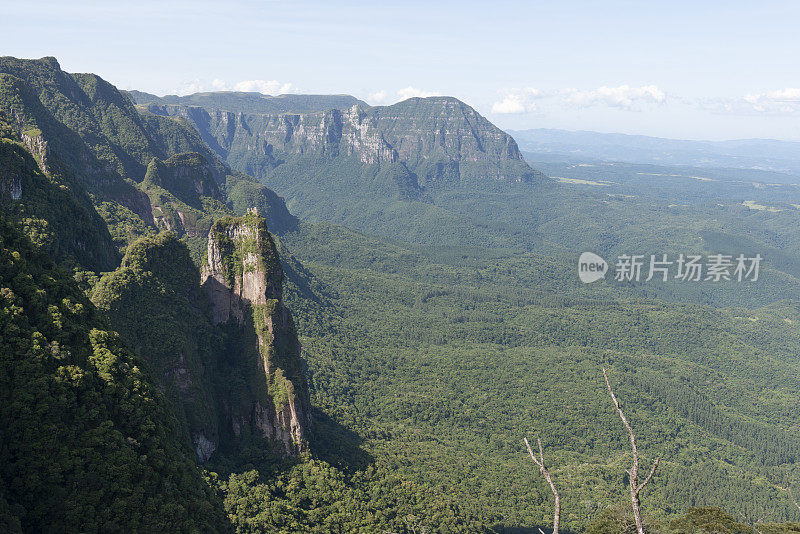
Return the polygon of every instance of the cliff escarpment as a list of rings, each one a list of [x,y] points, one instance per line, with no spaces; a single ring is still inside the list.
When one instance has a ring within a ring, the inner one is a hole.
[[[279,196],[251,177],[231,169],[206,143],[190,122],[182,118],[152,114],[136,107],[128,95],[94,74],[65,73],[53,57],[34,60],[0,57],[0,107],[10,131],[34,157],[42,173],[78,200],[100,226],[107,226],[102,244],[109,250],[96,252],[89,258],[78,252],[72,254],[85,269],[108,271],[118,263],[117,253],[138,238],[168,229],[185,238],[197,257],[205,247],[204,240],[213,221],[221,216],[241,214],[250,206],[258,206],[275,231],[293,228],[296,222]],[[93,243],[82,241],[75,248],[97,246]],[[9,196],[19,195],[19,191],[9,189]]]
[[[448,97],[411,98],[393,105],[372,107],[357,103],[347,107],[308,112],[280,112],[229,111],[219,101],[214,107],[166,103],[151,98],[142,100],[151,112],[161,115],[183,117],[193,124],[211,147],[232,166],[260,178],[268,178],[270,172],[295,157],[330,159],[340,157],[351,157],[361,165],[402,164],[414,178],[414,187],[423,188],[445,183],[450,186],[467,184],[473,181],[490,180],[526,182],[540,174],[525,163],[515,141],[469,106],[457,99]]]
[[[306,449],[310,420],[310,402],[305,370],[292,317],[282,298],[283,270],[264,218],[252,212],[241,218],[227,217],[212,225],[208,241],[208,261],[200,272],[193,262],[186,245],[170,232],[138,240],[130,246],[119,269],[103,277],[94,289],[93,299],[130,348],[146,360],[182,423],[182,440],[194,449],[199,462],[206,462],[219,450],[233,450],[254,437],[272,442],[282,453],[295,454]]]
[[[525,162],[515,141],[466,103],[451,97],[412,98],[387,107],[328,100],[329,107],[312,109],[302,105],[305,95],[294,95],[295,106],[278,109],[261,104],[241,105],[246,98],[240,93],[217,93],[189,98],[161,98],[131,94],[138,100],[141,113],[184,120],[196,128],[201,138],[231,167],[253,176],[286,199],[287,208],[302,220],[338,223],[368,233],[429,244],[441,244],[441,234],[446,234],[450,243],[507,241],[507,234],[497,237],[477,215],[496,194],[537,194],[549,180]]]
[[[213,323],[220,326],[234,343],[228,346],[228,363],[244,370],[244,379],[250,394],[243,399],[239,391],[231,390],[224,408],[233,432],[237,436],[247,428],[265,438],[282,443],[288,453],[306,450],[310,418],[310,404],[308,387],[293,319],[282,298],[283,272],[275,245],[267,229],[265,219],[254,210],[240,218],[225,218],[214,223],[209,235],[207,261],[202,270],[202,286],[211,301]]]

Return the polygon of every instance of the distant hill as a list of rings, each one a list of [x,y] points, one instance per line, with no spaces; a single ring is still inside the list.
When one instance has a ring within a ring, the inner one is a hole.
[[[519,131],[509,130],[524,152],[555,154],[576,158],[665,165],[676,165],[700,167],[721,167],[766,170],[789,173],[800,173],[800,142],[760,139],[748,139],[724,141],[702,141],[667,139],[663,138],[613,133],[602,133],[587,131],[571,131],[552,129],[532,129]]]
[[[336,109],[347,109],[355,105],[368,107],[366,103],[350,95],[298,95],[288,94],[272,96],[254,92],[207,92],[197,93],[185,96],[167,95],[162,97],[135,90],[126,92],[137,104],[145,106],[156,105],[196,106],[211,110],[221,110],[239,113],[306,113]]]
[[[265,112],[241,111],[243,99],[268,107],[277,98],[293,99],[298,108],[312,108],[322,98],[316,96],[268,97],[239,93],[198,94],[180,98],[167,97],[156,102],[138,92],[129,93],[147,113],[187,119],[197,130],[202,140],[233,168],[252,175],[287,199],[287,204],[297,216],[314,221],[326,220],[391,237],[429,241],[440,240],[441,230],[460,239],[465,231],[475,241],[493,240],[469,221],[473,210],[446,196],[452,193],[477,194],[487,189],[506,188],[511,184],[539,183],[545,176],[525,163],[515,140],[466,104],[452,97],[412,98],[390,106],[371,106],[355,101],[348,108],[331,106],[345,103],[340,96],[327,97],[328,109],[320,111]]]
[[[272,97],[255,93],[220,92],[158,98],[132,90],[131,95],[139,105],[156,114],[185,117],[193,123],[209,146],[234,167],[263,179],[293,156],[330,159],[354,156],[364,165],[398,164],[407,170],[408,188],[417,189],[444,181],[458,183],[469,175],[477,179],[492,178],[507,181],[527,181],[537,173],[525,164],[515,141],[465,103],[449,97],[412,98],[390,106],[371,107],[351,96],[288,95]]]

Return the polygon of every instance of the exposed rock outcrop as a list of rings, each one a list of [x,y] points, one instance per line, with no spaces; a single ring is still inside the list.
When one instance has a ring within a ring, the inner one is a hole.
[[[366,165],[400,163],[420,178],[419,187],[441,183],[456,184],[475,179],[517,182],[528,181],[541,174],[526,164],[513,138],[495,126],[471,107],[458,99],[447,97],[427,98],[414,98],[389,106],[372,107],[356,104],[344,109],[333,109],[303,113],[257,113],[185,106],[151,104],[151,108],[163,114],[181,116],[193,123],[209,145],[232,166],[261,177],[291,157],[331,158],[353,156]]]
[[[202,154],[191,152],[176,154],[165,160],[154,157],[150,162],[140,187],[148,195],[150,207],[150,219],[156,227],[191,237],[205,235],[209,222],[202,230],[198,229],[198,220],[203,218],[203,198],[225,201],[218,182],[222,181],[217,170]]]
[[[211,302],[214,324],[224,325],[236,331],[238,338],[253,341],[240,344],[241,353],[233,356],[248,371],[252,397],[238,402],[227,402],[225,408],[232,431],[238,436],[246,425],[265,438],[281,442],[288,453],[295,453],[307,447],[307,435],[310,424],[310,405],[308,387],[293,319],[282,301],[283,272],[275,245],[267,230],[265,219],[254,210],[240,218],[226,218],[216,222],[209,233],[207,262],[201,274],[202,284]]]
[[[22,181],[19,176],[9,173],[6,174],[0,169],[0,200],[8,199],[11,200],[19,200],[22,196]]]

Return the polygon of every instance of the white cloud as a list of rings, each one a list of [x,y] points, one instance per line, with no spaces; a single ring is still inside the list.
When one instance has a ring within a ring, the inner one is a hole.
[[[285,94],[293,92],[293,88],[291,83],[282,83],[276,80],[264,81],[266,80],[248,80],[235,83],[232,90],[238,91],[253,92],[258,92],[263,94],[274,95]]]
[[[408,87],[398,90],[397,94],[400,98],[400,100],[405,100],[411,98],[417,97],[424,98],[434,96],[441,96],[441,93],[435,91],[431,92],[418,89],[412,86],[408,86]]]
[[[764,92],[747,94],[741,97],[734,98],[726,97],[707,97],[694,99],[693,103],[704,110],[719,114],[750,115],[756,114],[773,115],[791,115],[800,113],[800,88],[784,88]]]
[[[603,86],[592,90],[581,90],[573,88],[543,91],[531,87],[506,89],[499,92],[503,98],[493,103],[491,111],[496,114],[521,114],[539,111],[543,108],[555,106],[582,108],[597,105],[602,105],[627,110],[637,110],[642,104],[662,104],[666,102],[666,94],[655,85],[632,87],[626,84],[616,87]]]
[[[368,94],[366,99],[369,104],[373,105],[380,105],[386,102],[388,96],[386,90],[381,90],[373,93]]]
[[[743,99],[752,109],[758,112],[771,113],[792,113],[800,111],[800,89],[796,88],[785,88],[761,93],[744,95]]]
[[[545,98],[545,95],[535,88],[529,88],[520,89],[512,89],[505,91],[502,99],[493,103],[492,108],[492,113],[501,114],[522,114],[536,111],[537,107],[535,101],[539,99]]]
[[[174,94],[179,96],[183,96],[203,91],[205,86],[205,84],[201,80],[197,79],[192,81],[184,82],[179,89],[174,90]]]
[[[585,107],[600,104],[627,110],[635,110],[639,104],[663,104],[666,100],[666,94],[655,85],[633,87],[626,85],[615,87],[602,86],[595,90],[588,90],[568,89],[564,91],[564,99],[566,103],[580,107]]]
[[[216,91],[231,91],[254,92],[270,95],[277,95],[297,92],[291,83],[285,83],[274,80],[248,80],[236,82],[232,85],[221,79],[215,78],[210,83],[204,80],[196,79],[185,83],[174,92],[179,96],[183,96],[199,92]]]

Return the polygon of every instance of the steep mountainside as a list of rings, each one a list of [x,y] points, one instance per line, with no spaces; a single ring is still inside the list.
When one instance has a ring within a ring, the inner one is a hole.
[[[475,210],[456,197],[465,195],[483,199],[487,193],[519,186],[534,196],[546,178],[525,163],[514,140],[460,100],[446,97],[414,98],[386,107],[370,107],[358,104],[347,107],[340,106],[312,112],[275,112],[239,111],[240,93],[214,93],[214,105],[208,105],[203,98],[184,97],[178,105],[171,98],[155,99],[134,93],[144,112],[167,117],[182,117],[194,125],[204,141],[233,168],[252,175],[285,197],[292,212],[307,220],[341,223],[365,231],[399,239],[454,244],[464,241],[501,244],[510,239],[475,218]],[[307,97],[294,96],[298,103]]]
[[[282,442],[288,452],[307,449],[306,436],[310,426],[310,401],[304,366],[300,356],[300,347],[292,316],[284,304],[282,294],[283,272],[276,247],[267,229],[265,219],[254,210],[242,218],[227,218],[217,221],[209,233],[207,261],[201,274],[202,285],[211,302],[213,323],[235,333],[227,338],[237,340],[237,346],[228,348],[231,360],[250,372],[243,377],[251,392],[250,399],[237,404],[232,401],[226,408],[234,434],[238,435],[246,424],[268,439]],[[229,399],[241,398],[243,393],[234,383],[229,384]]]
[[[208,532],[223,531],[257,532],[405,531],[409,514],[453,532],[479,530],[481,524],[440,491],[432,491],[395,475],[388,466],[371,467],[369,456],[359,449],[357,437],[317,410],[313,427],[308,384],[292,317],[283,302],[278,250],[267,230],[297,226],[280,197],[250,177],[229,169],[184,121],[133,110],[112,87],[95,76],[64,74],[53,59],[30,61],[1,58],[0,67],[0,281],[0,310],[0,531],[75,531]],[[318,288],[299,262],[286,255],[290,293],[307,295],[316,306]],[[255,206],[267,215],[231,216]],[[75,271],[81,288],[56,263]],[[84,296],[90,287],[100,312]],[[120,265],[117,247],[126,251],[125,257]],[[202,287],[199,267],[206,257]],[[318,458],[331,458],[342,471]],[[96,271],[110,271],[99,282]]]
[[[280,444],[283,450],[293,453],[306,449],[310,422],[309,393],[292,318],[282,301],[283,273],[275,247],[266,229],[265,219],[253,213],[242,218],[226,218],[215,223],[209,236],[207,262],[201,274],[190,258],[188,249],[171,233],[141,239],[130,246],[119,269],[103,277],[94,289],[93,299],[128,345],[152,366],[155,375],[172,401],[183,424],[183,440],[194,448],[199,461],[206,462],[219,447],[232,449],[250,434]]]
[[[136,109],[131,99],[94,74],[71,74],[63,72],[54,57],[31,61],[2,56],[0,60],[0,108],[7,116],[11,127],[37,157],[43,172],[75,188],[83,187],[90,195],[95,208],[105,220],[118,246],[123,247],[138,237],[164,229],[204,240],[214,219],[251,206],[258,206],[275,229],[293,227],[295,221],[279,197],[250,177],[230,169],[203,141],[195,129],[184,120],[150,114]],[[205,244],[198,242],[192,247],[197,253]]]
[[[29,136],[20,137],[8,123],[0,111],[0,208],[6,215],[24,228],[27,235],[52,258],[61,263],[98,270],[110,270],[116,265],[119,259],[105,223],[97,214],[81,185],[65,176],[52,173],[46,174],[41,168],[48,169],[48,162],[41,151],[38,162],[30,152],[37,153],[35,144]]]
[[[401,163],[411,174],[414,188],[421,188],[445,181],[452,185],[490,179],[506,181],[528,181],[537,174],[525,164],[514,140],[461,101],[449,97],[414,98],[387,107],[371,107],[355,104],[345,109],[337,107],[314,112],[237,112],[237,93],[219,94],[215,106],[203,105],[204,100],[186,97],[179,105],[167,98],[158,100],[141,98],[137,101],[153,113],[183,116],[190,120],[211,146],[234,167],[263,179],[292,156],[304,156],[311,161],[315,158],[353,157],[364,165]]]
[[[228,531],[221,506],[197,470],[187,448],[177,439],[179,428],[166,401],[142,367],[142,362],[128,352],[116,333],[105,329],[103,320],[72,279],[11,226],[0,211],[0,467],[0,524],[9,531],[36,532],[145,531],[155,532]]]

